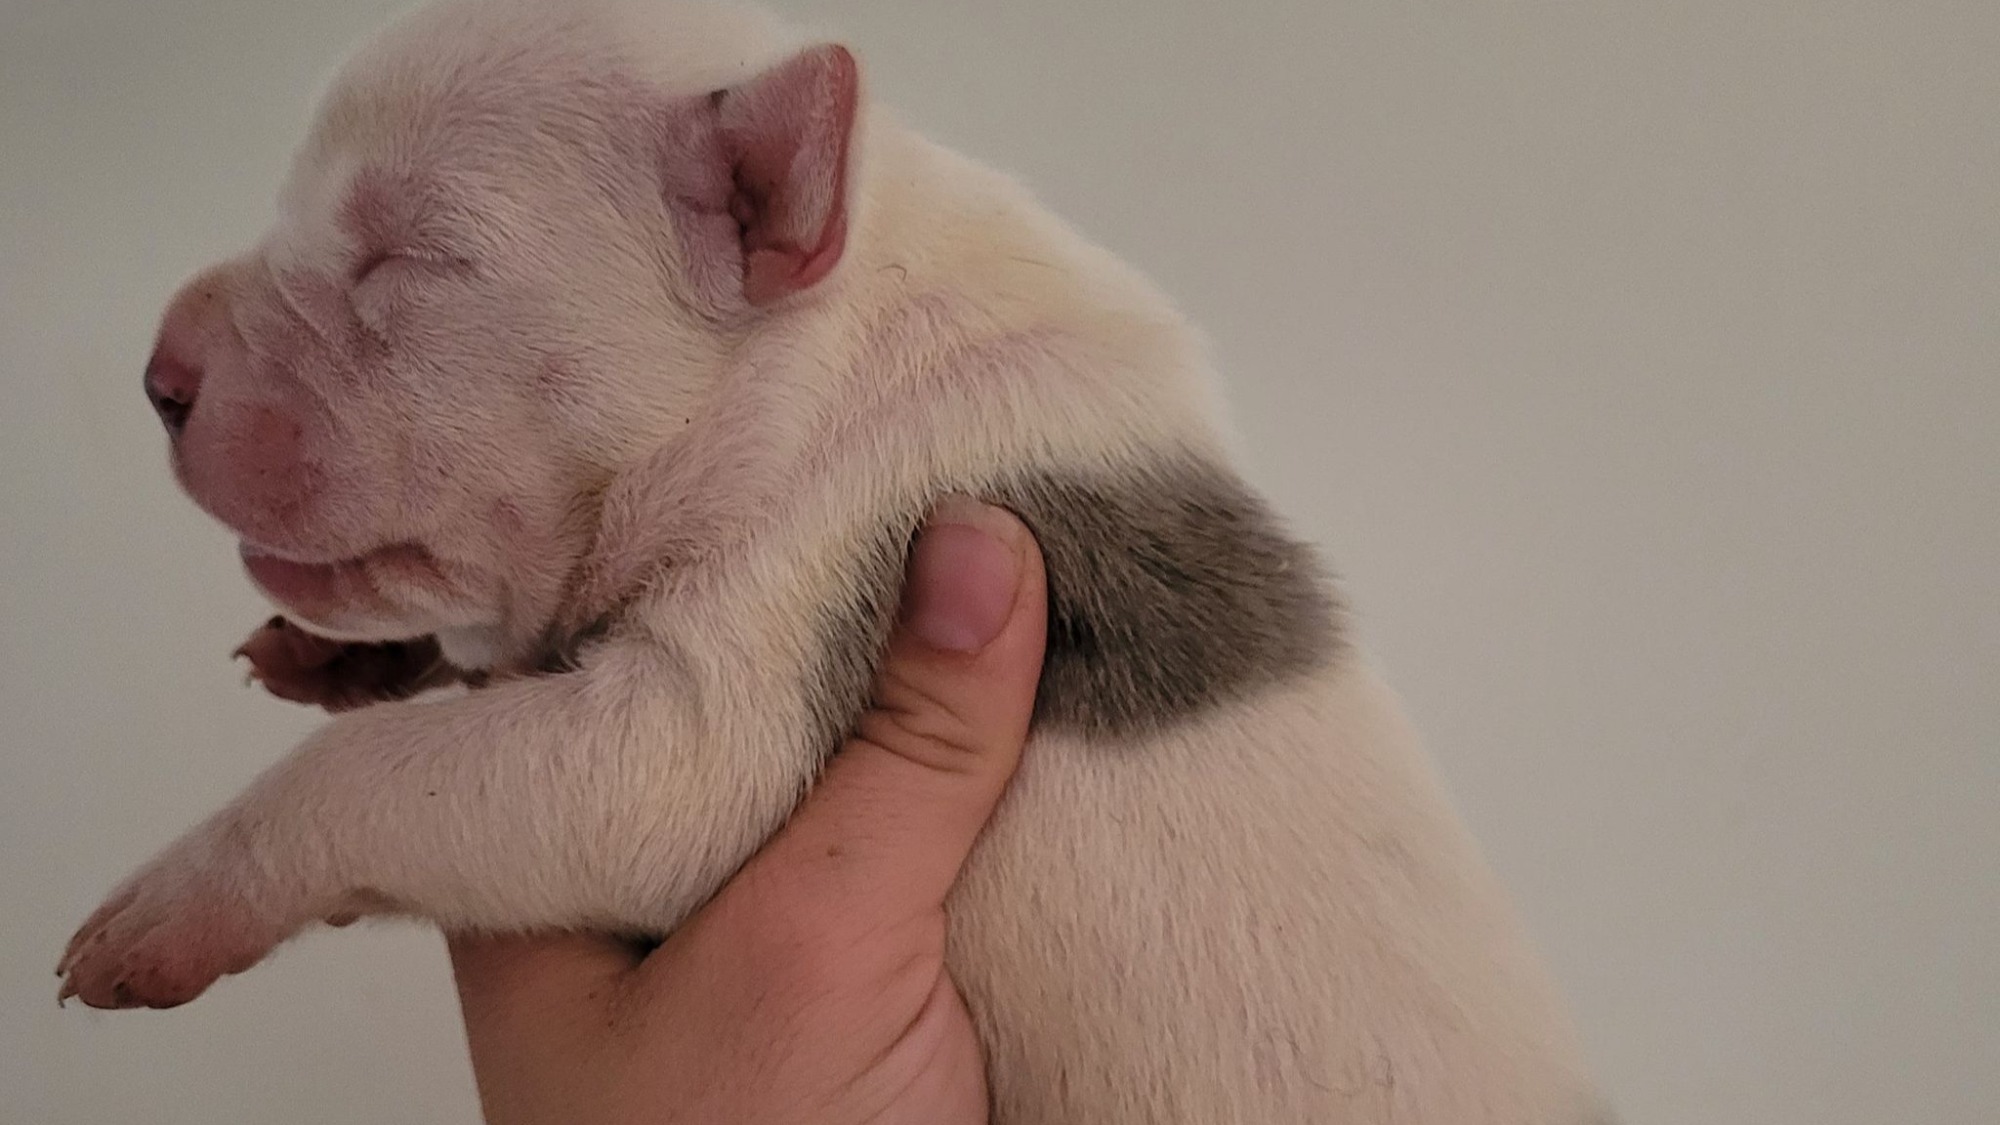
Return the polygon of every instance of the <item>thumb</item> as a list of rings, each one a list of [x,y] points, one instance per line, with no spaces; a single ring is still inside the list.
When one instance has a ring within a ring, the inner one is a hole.
[[[899,620],[876,681],[873,704],[787,826],[750,863],[762,875],[819,895],[832,895],[864,915],[937,909],[1014,771],[1029,730],[1046,634],[1046,590],[1042,559],[1029,531],[1011,512],[954,496],[939,503],[911,551]]]

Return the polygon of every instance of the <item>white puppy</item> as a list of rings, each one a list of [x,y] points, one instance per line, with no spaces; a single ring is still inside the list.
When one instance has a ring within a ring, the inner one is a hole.
[[[701,904],[784,819],[866,700],[916,521],[942,493],[978,492],[1021,513],[1045,549],[1053,606],[1034,744],[952,898],[949,964],[984,1037],[997,1121],[1581,1125],[1599,1113],[1560,1005],[1387,691],[1345,639],[1339,605],[1317,566],[1228,465],[1198,339],[1147,281],[1064,226],[1010,181],[914,135],[867,101],[848,50],[799,42],[756,13],[635,0],[452,0],[405,18],[347,66],[328,95],[262,242],[191,281],[170,305],[146,379],[188,493],[240,536],[249,575],[305,629],[274,621],[245,650],[275,692],[352,707],[125,885],[81,930],[63,962],[64,992],[97,1006],[172,1006],[330,914],[397,911],[461,929],[583,928],[661,935]],[[461,674],[485,686],[441,698],[402,698]]]

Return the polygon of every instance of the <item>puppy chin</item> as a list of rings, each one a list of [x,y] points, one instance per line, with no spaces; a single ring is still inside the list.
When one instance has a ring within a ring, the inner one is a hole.
[[[425,551],[416,546],[394,546],[354,556],[323,561],[294,558],[245,542],[239,546],[239,556],[251,581],[284,612],[313,633],[335,640],[363,642],[401,640],[433,632],[433,628],[410,620],[411,613],[388,594],[411,581],[437,577]]]

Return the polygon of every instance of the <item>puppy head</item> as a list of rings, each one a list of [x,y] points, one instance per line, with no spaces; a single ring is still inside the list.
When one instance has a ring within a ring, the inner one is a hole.
[[[622,0],[458,0],[420,11],[370,45],[337,76],[281,195],[276,223],[251,251],[197,275],[170,302],[146,376],[147,392],[170,432],[176,476],[198,504],[237,533],[251,578],[289,613],[326,635],[366,641],[475,630],[526,640],[549,622],[590,539],[595,494],[616,471],[676,440],[745,339],[822,298],[846,245],[848,157],[859,97],[855,61],[839,46],[792,48],[771,24],[741,11]]]

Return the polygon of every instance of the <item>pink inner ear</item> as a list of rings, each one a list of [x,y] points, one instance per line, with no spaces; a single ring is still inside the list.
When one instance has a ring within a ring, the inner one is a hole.
[[[852,54],[837,44],[808,49],[750,81],[717,94],[718,130],[733,171],[733,188],[727,208],[739,227],[743,257],[743,297],[752,305],[768,304],[818,283],[836,266],[844,250],[847,228],[845,195],[849,144],[858,104],[858,68]]]

